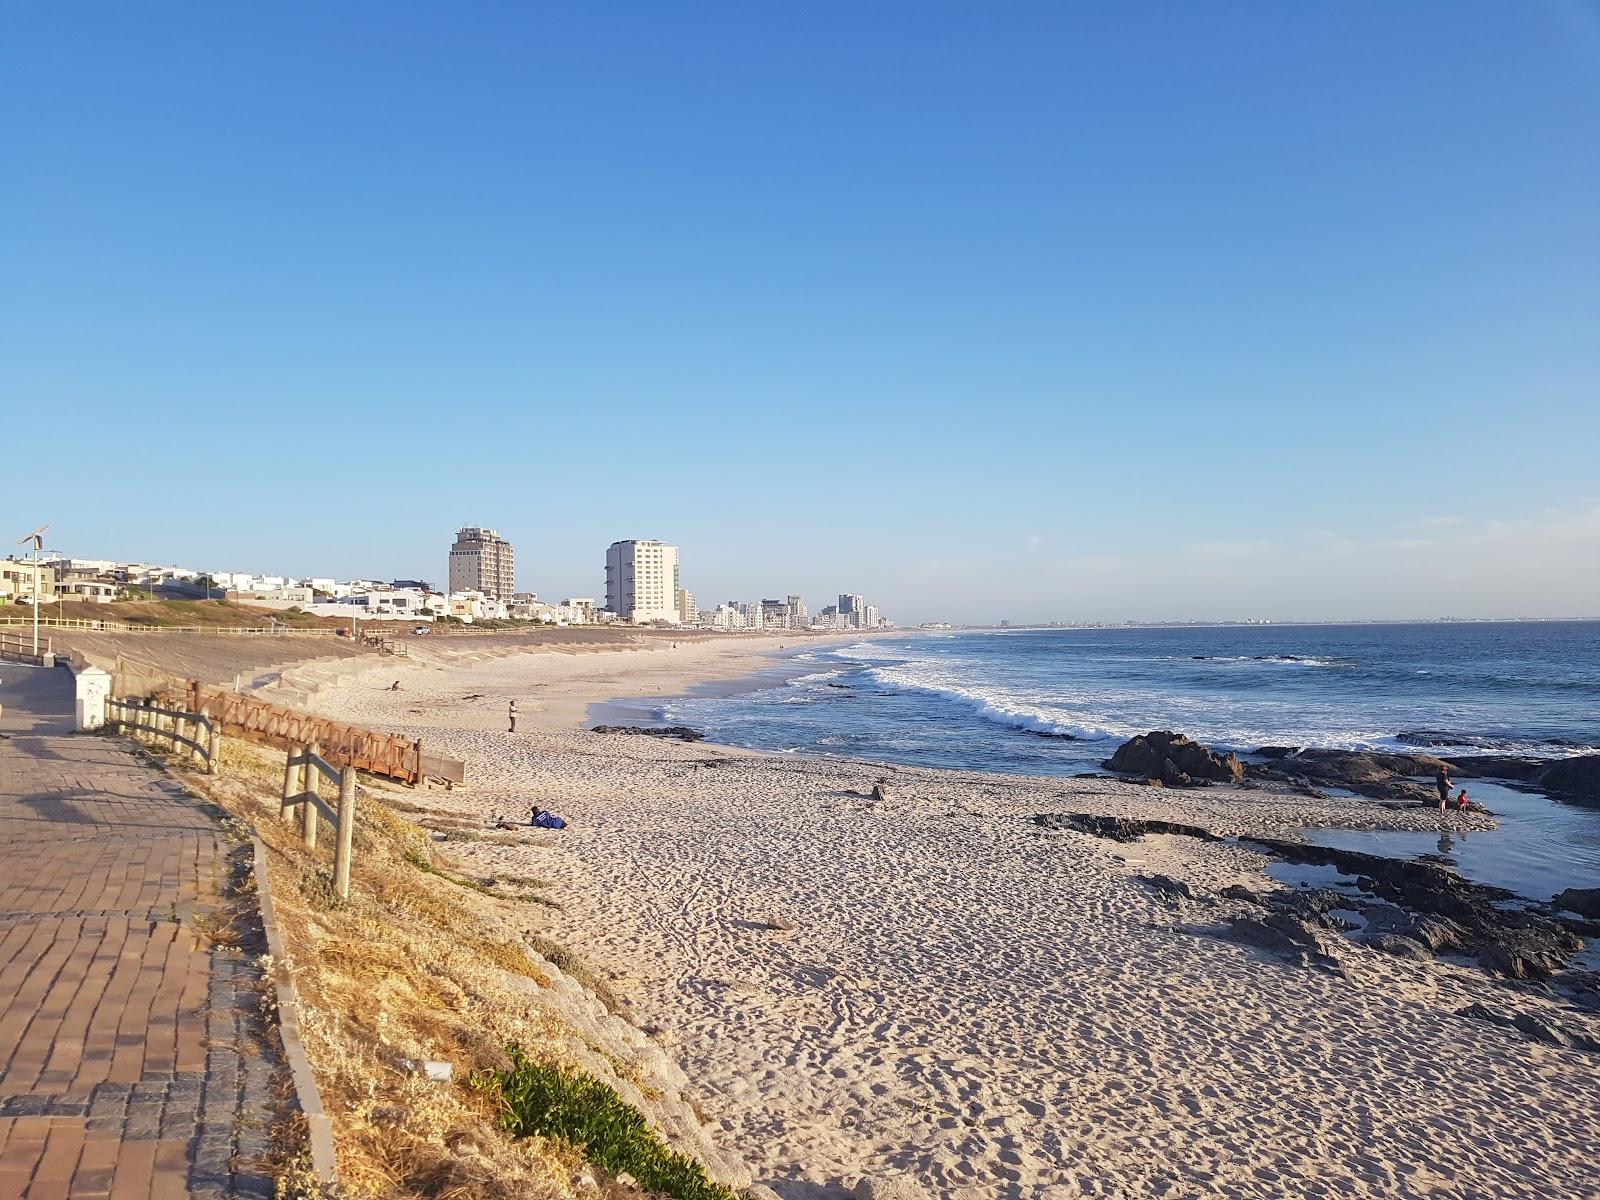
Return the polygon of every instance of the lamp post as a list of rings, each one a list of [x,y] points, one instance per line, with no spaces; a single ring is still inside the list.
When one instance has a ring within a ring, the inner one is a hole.
[[[31,591],[33,614],[33,655],[39,656],[39,634],[40,570],[39,555],[42,548],[42,533],[50,527],[46,524],[18,540],[18,545],[23,545],[31,540],[33,544],[33,573]]]

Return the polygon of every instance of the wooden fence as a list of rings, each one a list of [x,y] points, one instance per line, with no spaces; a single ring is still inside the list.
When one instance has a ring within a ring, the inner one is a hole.
[[[317,744],[313,743],[287,755],[280,813],[280,818],[288,822],[295,819],[294,809],[298,806],[304,844],[309,850],[316,847],[319,815],[335,828],[337,838],[334,859],[334,887],[341,899],[348,899],[350,871],[356,811],[357,776],[355,767],[350,765],[337,768],[320,755]],[[318,790],[319,775],[338,785],[338,805],[337,810],[320,797]]]
[[[45,665],[53,656],[50,639],[41,640],[41,651],[37,654],[33,653],[33,643],[30,636],[0,633],[0,659],[36,665]]]
[[[168,741],[175,748],[181,745],[190,748],[197,762],[202,763],[207,774],[215,774],[219,754],[220,736],[215,724],[199,712],[174,710],[139,702],[110,699],[106,701],[108,722],[120,731],[156,737]]]
[[[332,632],[326,626],[296,627],[283,623],[256,627],[199,625],[193,626],[172,626],[137,624],[107,619],[46,617],[41,615],[38,622],[40,627],[110,633],[198,633],[224,635],[264,635],[280,636],[298,632],[315,634]],[[0,626],[33,625],[33,618],[0,617]]]
[[[266,702],[255,697],[189,681],[187,689],[186,707],[217,722],[224,734],[294,752],[300,748],[315,743],[324,760],[416,786],[424,778],[422,742],[397,735],[376,732]]]

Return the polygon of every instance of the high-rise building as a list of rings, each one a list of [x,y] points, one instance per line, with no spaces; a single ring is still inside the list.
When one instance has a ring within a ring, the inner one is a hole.
[[[797,595],[788,595],[787,600],[789,623],[789,629],[804,629],[809,625],[807,611],[802,598]]]
[[[760,602],[761,628],[768,629],[785,629],[790,627],[790,608],[787,602],[773,599],[764,599]]]
[[[630,539],[613,543],[608,549],[606,560],[606,607],[620,619],[637,623],[660,621],[679,623],[679,594],[681,590],[678,548],[658,541]]]
[[[448,586],[450,592],[476,591],[495,599],[509,599],[514,589],[513,547],[494,530],[477,527],[464,527],[459,530],[449,555]]]
[[[697,624],[698,616],[693,595],[686,589],[679,587],[677,591],[677,609],[680,623],[688,625]]]

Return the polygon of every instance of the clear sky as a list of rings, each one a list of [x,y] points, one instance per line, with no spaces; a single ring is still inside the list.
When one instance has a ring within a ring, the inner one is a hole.
[[[0,8],[0,398],[5,436],[2,537],[51,521],[50,544],[85,557],[140,557],[204,568],[441,579],[454,528],[486,523],[515,542],[520,586],[554,598],[602,592],[604,546],[622,536],[675,541],[698,600],[859,591],[901,620],[1600,614],[1600,6],[1590,0],[1276,3],[91,4],[13,1]]]

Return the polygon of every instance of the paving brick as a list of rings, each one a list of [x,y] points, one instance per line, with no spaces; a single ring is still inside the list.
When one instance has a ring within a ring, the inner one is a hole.
[[[235,1175],[243,1139],[254,1153],[260,1141],[242,1105],[263,1109],[278,1066],[271,1047],[257,1046],[250,1005],[254,967],[247,958],[215,955],[194,930],[194,913],[217,907],[227,851],[211,813],[174,781],[140,761],[116,738],[70,738],[71,688],[62,672],[23,668],[6,672],[0,726],[14,735],[0,742],[0,839],[7,848],[7,869],[0,879],[0,1200],[78,1196],[96,1200],[162,1200],[178,1196],[269,1197],[272,1183],[259,1169]]]

